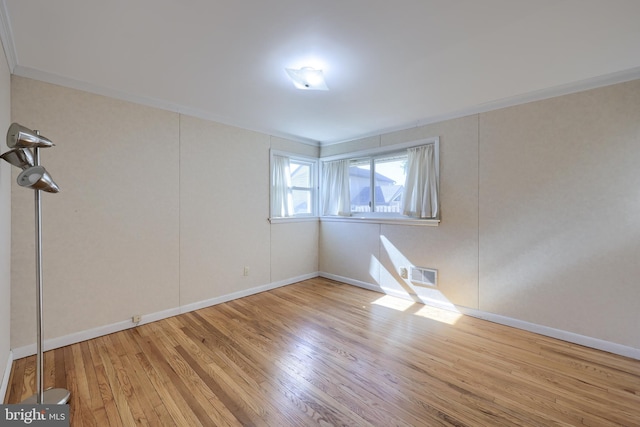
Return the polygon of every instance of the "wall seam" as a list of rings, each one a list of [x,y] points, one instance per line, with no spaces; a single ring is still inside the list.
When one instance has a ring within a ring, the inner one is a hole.
[[[481,115],[482,114],[478,113],[477,118],[477,308],[479,311],[481,306],[480,301],[481,294],[480,291],[480,164],[481,166],[480,157],[480,145],[481,141],[480,134],[480,123]]]
[[[181,216],[182,204],[181,202],[182,188],[181,177],[182,179],[181,164],[182,145],[181,138],[181,130],[182,114],[178,113],[178,307],[182,307],[182,286],[181,263],[182,255]]]
[[[271,216],[271,190],[272,192],[271,185],[272,174],[271,169],[271,161],[272,139],[272,135],[269,135],[269,143],[268,166],[268,186],[267,190],[268,194],[267,222],[269,223],[269,281],[272,282],[273,278],[273,238],[272,234],[273,232],[273,225],[269,219]]]

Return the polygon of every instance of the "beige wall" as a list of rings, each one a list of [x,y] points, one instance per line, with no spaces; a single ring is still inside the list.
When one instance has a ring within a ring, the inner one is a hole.
[[[293,278],[299,277],[318,272],[319,221],[301,222],[273,224],[271,228],[271,282],[281,282]]]
[[[414,226],[381,224],[358,224],[339,222],[325,222],[321,223],[320,270],[323,272],[379,286],[391,293],[412,295],[416,299],[435,303],[454,304],[477,308],[478,247],[477,180],[478,175],[477,150],[477,115],[352,142],[346,144],[323,147],[322,156],[340,154],[351,151],[388,146],[438,136],[440,140],[440,195],[443,220],[439,226]],[[439,269],[439,292],[434,293],[425,288],[417,287],[400,277],[399,268],[411,265]]]
[[[425,300],[456,304],[640,349],[638,299],[638,214],[640,203],[638,164],[640,80],[322,148],[322,156],[396,144],[436,136],[440,137],[441,195],[442,223],[436,227],[328,222],[267,223],[269,148],[316,156],[319,149],[254,132],[22,78],[12,78],[12,112],[14,120],[40,129],[59,145],[43,151],[43,162],[61,187],[62,193],[43,196],[46,337],[57,337],[129,319],[131,315],[153,313],[300,277],[319,271],[399,292],[415,293]],[[29,191],[13,191],[11,347],[34,343],[33,250],[33,201]],[[439,269],[439,289],[436,293],[413,287],[397,275],[402,263]]]
[[[640,264],[637,259],[640,252],[640,80],[482,114],[480,122],[480,309],[633,347],[640,348],[640,281]]]
[[[263,134],[193,118],[181,116],[181,180],[180,203],[181,210],[180,233],[180,304],[187,304],[249,288],[270,282],[268,203],[268,191],[269,137]],[[249,276],[243,276],[244,266],[249,267]]]
[[[62,189],[60,194],[43,194],[43,230],[45,309],[45,338],[59,337],[128,320],[135,314],[156,313],[270,284],[275,276],[280,281],[317,271],[317,226],[301,229],[295,224],[279,224],[273,240],[268,217],[269,136],[258,133],[15,76],[12,80],[14,119],[26,126],[38,128],[58,145],[42,152],[42,162]],[[34,343],[33,202],[30,191],[15,191],[13,197],[13,261],[11,346],[15,348]],[[298,246],[299,263],[295,269],[281,262],[272,265],[271,253],[294,245]],[[307,152],[306,146],[290,141],[275,139],[275,145]],[[244,266],[249,267],[249,276],[243,276]]]
[[[284,281],[290,278],[300,277],[318,272],[319,221],[303,221],[305,222],[281,223],[274,223],[271,227],[271,282],[278,282]],[[281,138],[271,137],[271,149],[278,150],[315,158],[319,157],[320,151],[319,147],[306,144],[297,143]]]
[[[14,76],[12,80],[12,111],[14,120],[28,127],[36,128],[56,143],[55,147],[41,150],[41,162],[61,188],[60,194],[42,194],[44,304],[45,338],[58,337],[124,320],[135,314],[146,314],[178,306],[178,267],[179,173],[178,114],[171,113]],[[35,343],[33,225],[33,196],[31,191],[19,189],[13,194],[12,285],[12,348]]]
[[[12,187],[11,170],[12,166],[6,162],[0,160],[0,385],[2,383],[10,352],[10,332],[11,326],[10,322],[11,280],[10,269],[11,253],[11,191]],[[3,132],[9,127],[11,119],[10,115],[11,111],[10,104],[11,99],[10,90],[10,73],[5,56],[4,50],[0,50],[0,101],[0,128]],[[3,153],[8,150],[3,140],[0,140],[0,152]]]
[[[320,268],[322,272],[382,287],[391,292],[419,294],[423,300],[438,300],[635,348],[640,348],[640,313],[638,309],[640,265],[636,259],[640,249],[640,149],[640,81],[625,83],[351,142],[322,148],[324,156],[439,136],[441,145],[441,197],[442,223],[437,227],[322,222],[320,241]],[[398,267],[408,264],[436,268],[439,272],[439,292],[431,292],[409,285],[398,276]]]

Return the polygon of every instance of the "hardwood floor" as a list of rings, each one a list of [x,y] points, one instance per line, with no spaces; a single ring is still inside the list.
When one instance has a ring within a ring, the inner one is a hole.
[[[385,426],[548,426],[553,425],[640,426],[640,362],[465,316],[455,320],[450,313],[427,308],[340,283],[318,278],[131,329],[45,353],[45,387],[67,387],[71,392],[71,426]],[[35,357],[15,360],[5,403],[16,403],[34,392]]]

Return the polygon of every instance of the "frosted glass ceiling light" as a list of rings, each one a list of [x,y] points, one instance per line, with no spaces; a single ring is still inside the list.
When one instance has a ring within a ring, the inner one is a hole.
[[[304,67],[299,69],[294,69],[286,68],[285,70],[296,88],[303,90],[329,90],[325,82],[322,70],[318,70],[311,67]]]

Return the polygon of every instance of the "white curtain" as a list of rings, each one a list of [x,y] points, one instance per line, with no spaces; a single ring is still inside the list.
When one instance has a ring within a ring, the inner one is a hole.
[[[433,144],[408,149],[408,156],[407,171],[403,202],[403,214],[408,216],[420,218],[435,218],[438,214],[438,195],[434,148]]]
[[[277,155],[272,155],[272,172],[271,205],[271,217],[288,217],[293,216],[293,201],[291,187],[292,189],[289,157]]]
[[[349,160],[340,160],[336,161],[323,163],[322,186],[322,215],[328,215],[351,216],[350,188],[349,185],[349,168],[350,164]]]

